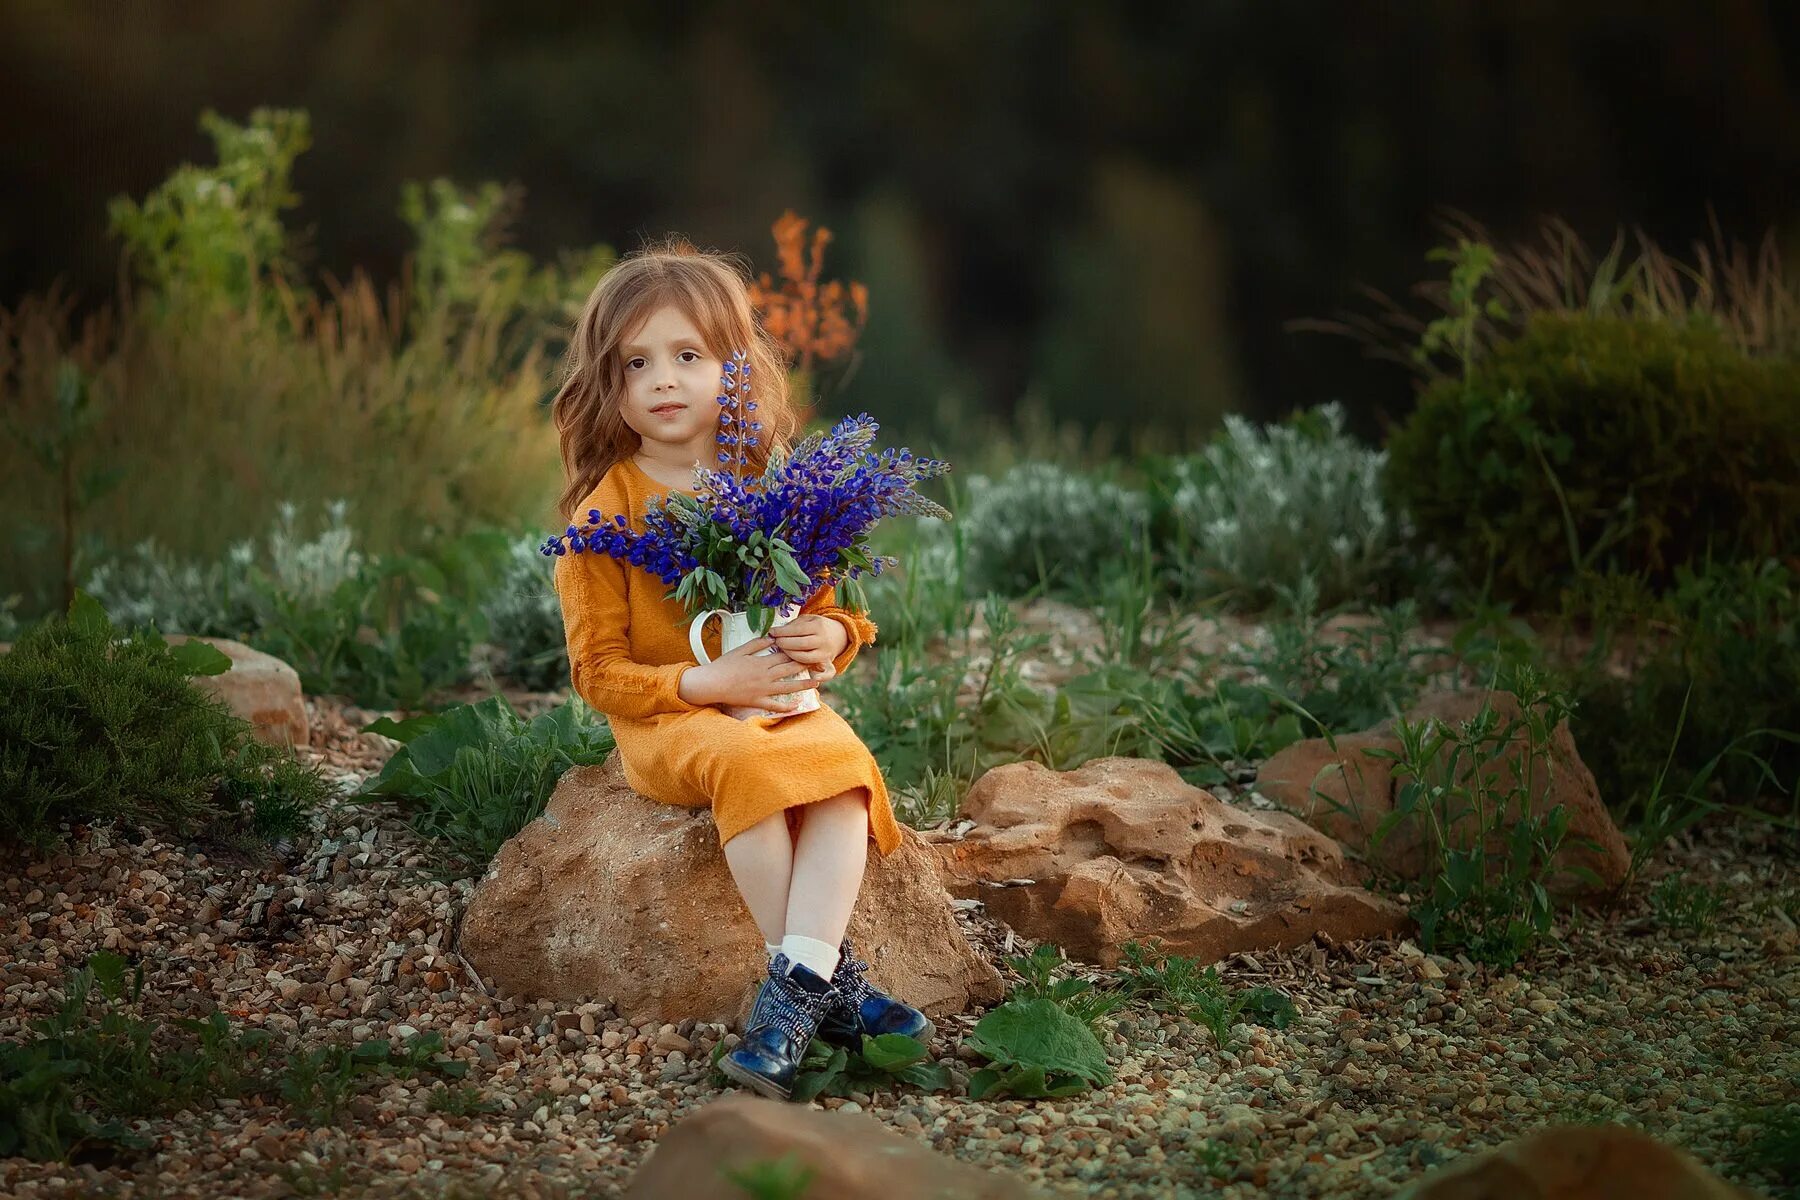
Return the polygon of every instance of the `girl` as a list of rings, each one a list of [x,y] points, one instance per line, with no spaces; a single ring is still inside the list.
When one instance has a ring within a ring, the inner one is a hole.
[[[883,856],[897,849],[901,836],[878,765],[849,725],[832,709],[738,720],[722,706],[793,709],[796,694],[846,670],[878,630],[866,616],[837,606],[831,585],[812,598],[793,621],[771,632],[701,666],[690,651],[685,613],[656,576],[609,555],[592,552],[558,557],[555,568],[575,692],[610,719],[627,782],[655,801],[711,809],[732,875],[770,956],[742,1042],[720,1064],[726,1074],[764,1094],[785,1100],[812,1036],[859,1049],[862,1035],[898,1032],[929,1042],[935,1027],[922,1013],[870,987],[845,933],[865,871],[869,839]],[[730,260],[673,240],[629,255],[604,275],[586,302],[568,352],[567,375],[553,406],[567,482],[559,504],[565,522],[593,508],[640,528],[648,500],[673,489],[689,493],[694,466],[717,467],[722,364],[735,349],[748,353],[759,434],[745,478],[759,478],[773,443],[788,449],[795,429],[779,347],[755,319],[742,271]]]

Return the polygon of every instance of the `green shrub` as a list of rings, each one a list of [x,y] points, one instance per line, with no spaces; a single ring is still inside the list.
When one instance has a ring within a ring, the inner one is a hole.
[[[613,255],[599,246],[540,268],[501,244],[509,209],[490,187],[465,194],[442,181],[406,193],[405,214],[418,239],[413,288],[383,290],[362,272],[317,294],[298,274],[282,217],[293,201],[287,173],[307,141],[304,113],[259,111],[247,127],[207,115],[219,162],[181,168],[140,202],[118,201],[113,222],[138,279],[128,301],[75,325],[71,304],[54,297],[29,297],[0,314],[0,411],[30,431],[58,428],[59,382],[72,367],[92,396],[96,420],[83,426],[64,457],[75,481],[102,480],[144,503],[108,506],[65,523],[61,476],[15,439],[0,440],[0,506],[11,518],[0,555],[0,593],[19,591],[27,614],[62,608],[64,544],[74,551],[73,581],[122,550],[150,538],[181,560],[210,561],[257,532],[280,499],[306,506],[347,495],[371,553],[387,554],[477,527],[534,524],[554,501],[559,473],[556,434],[548,416],[545,378],[587,289]]]
[[[1700,572],[1678,567],[1673,587],[1657,597],[1640,578],[1615,575],[1586,577],[1564,595],[1564,618],[1592,629],[1592,647],[1579,658],[1554,664],[1558,685],[1574,698],[1571,731],[1615,819],[1633,838],[1633,873],[1670,838],[1712,813],[1726,810],[1767,817],[1753,802],[1777,793],[1786,794],[1791,823],[1800,826],[1800,590],[1793,570],[1771,561],[1715,566]],[[1624,675],[1607,668],[1610,659],[1627,650]]]
[[[412,826],[424,836],[441,839],[472,862],[486,864],[506,841],[543,812],[558,779],[570,766],[601,763],[615,746],[611,732],[578,697],[526,723],[503,696],[397,722],[384,717],[364,728],[405,743],[355,795],[392,797],[412,810]]]
[[[1273,602],[1281,589],[1313,585],[1323,606],[1381,600],[1411,589],[1425,571],[1413,561],[1409,523],[1388,502],[1382,489],[1386,452],[1365,447],[1344,431],[1342,408],[1335,402],[1295,414],[1283,423],[1260,428],[1236,415],[1225,416],[1225,428],[1201,454],[1153,465],[1150,474],[1157,499],[1157,542],[1172,582],[1182,594],[1240,609],[1260,609]]]
[[[1660,588],[1681,565],[1774,554],[1800,540],[1800,361],[1749,358],[1711,328],[1612,317],[1592,318],[1542,313],[1532,319],[1523,335],[1470,366],[1466,380],[1444,379],[1433,385],[1389,442],[1389,491],[1416,522],[1420,537],[1454,555],[1472,580],[1491,576],[1496,596],[1546,602],[1583,570],[1639,573]]]
[[[503,569],[509,539],[494,529],[478,529],[430,541],[417,553],[371,557],[356,547],[357,533],[347,522],[346,502],[326,504],[326,522],[310,537],[299,528],[297,506],[283,502],[260,550],[252,539],[232,546],[225,562],[202,565],[178,562],[151,539],[141,543],[118,561],[101,564],[87,581],[120,624],[241,640],[294,666],[307,692],[347,695],[367,707],[420,707],[432,692],[467,681],[473,674],[472,650],[489,628],[479,599],[490,594]]]
[[[525,688],[542,691],[556,691],[569,686],[571,671],[560,603],[552,582],[551,561],[538,550],[536,541],[513,543],[501,584],[483,603],[489,641],[500,653],[499,671]]]
[[[254,542],[245,541],[233,546],[223,560],[205,564],[178,561],[152,537],[93,568],[82,588],[97,599],[121,627],[153,626],[163,632],[246,640],[260,619],[258,599],[250,574],[255,554]]]
[[[118,819],[157,828],[186,839],[211,826],[236,824],[244,799],[252,801],[251,822],[258,835],[273,836],[297,830],[301,818],[334,791],[330,783],[287,751],[255,740],[250,723],[232,715],[224,703],[189,684],[190,675],[224,672],[230,660],[203,641],[171,647],[152,629],[119,634],[96,600],[80,592],[67,617],[46,618],[29,628],[9,654],[0,655],[0,835],[44,851],[54,844],[59,821]]]
[[[1048,463],[1024,463],[1010,469],[997,480],[973,476],[956,522],[963,529],[969,585],[979,594],[991,590],[1013,598],[1042,591],[1078,597],[1088,594],[1106,575],[1131,562],[1148,544],[1149,504],[1143,495],[1102,478],[1084,476]]]
[[[121,626],[153,625],[161,631],[245,639],[269,618],[273,595],[284,595],[297,605],[319,605],[365,568],[365,555],[355,547],[356,531],[347,523],[348,503],[340,499],[324,505],[325,520],[318,533],[308,539],[299,526],[299,506],[283,500],[259,550],[253,538],[232,545],[223,560],[204,564],[178,561],[152,538],[140,542],[128,552],[95,567],[83,585]]]
[[[466,682],[474,675],[474,647],[487,636],[487,623],[479,602],[499,575],[508,540],[496,530],[479,529],[428,543],[417,553],[390,554],[358,562],[346,577],[331,571],[282,571],[257,583],[262,612],[248,643],[293,665],[308,693],[344,694],[366,707],[419,709],[434,692]]]

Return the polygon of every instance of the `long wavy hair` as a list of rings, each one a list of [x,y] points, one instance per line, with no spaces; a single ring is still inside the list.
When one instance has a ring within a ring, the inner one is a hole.
[[[799,422],[790,402],[784,355],[779,343],[765,329],[748,297],[749,265],[739,256],[699,250],[683,238],[673,237],[626,255],[598,281],[579,316],[564,362],[564,378],[552,407],[567,482],[557,504],[562,521],[573,521],[578,506],[613,466],[637,451],[643,441],[625,422],[620,408],[626,392],[621,345],[661,306],[673,304],[698,330],[709,354],[722,362],[741,349],[748,356],[759,443],[748,452],[745,475],[761,474],[774,447],[790,450]]]

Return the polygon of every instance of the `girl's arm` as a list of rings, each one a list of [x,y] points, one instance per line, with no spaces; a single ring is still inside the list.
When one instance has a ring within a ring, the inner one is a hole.
[[[590,551],[578,555],[572,553],[556,559],[554,579],[561,603],[574,691],[592,708],[607,715],[641,720],[663,713],[691,712],[703,707],[684,700],[678,691],[682,674],[699,666],[692,662],[655,666],[634,662],[629,656],[629,611],[624,563],[606,554]]]
[[[846,648],[834,661],[837,674],[841,676],[855,659],[861,647],[874,642],[878,632],[877,625],[864,613],[854,612],[837,605],[834,585],[827,585],[802,607],[802,613],[818,615],[835,619],[844,625],[849,636]]]

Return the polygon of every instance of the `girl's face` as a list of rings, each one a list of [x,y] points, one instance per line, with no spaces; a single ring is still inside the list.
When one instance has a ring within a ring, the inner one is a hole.
[[[697,330],[677,307],[668,304],[652,312],[640,328],[630,334],[621,350],[626,393],[622,413],[625,423],[642,438],[641,457],[676,471],[687,471],[697,462],[710,468],[716,461],[722,363],[709,353]]]

